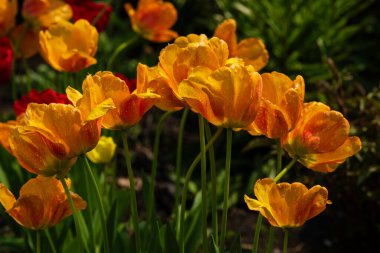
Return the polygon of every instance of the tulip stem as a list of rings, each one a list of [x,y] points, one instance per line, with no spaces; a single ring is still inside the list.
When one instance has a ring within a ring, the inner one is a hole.
[[[175,212],[175,219],[177,226],[177,233],[178,235],[179,227],[179,210],[180,188],[180,182],[182,171],[182,159],[183,139],[185,126],[189,109],[185,108],[183,111],[180,123],[180,127],[179,129],[177,145],[176,158],[176,166],[175,173],[176,177],[175,182],[175,206],[174,204]]]
[[[199,153],[190,166],[185,177],[185,180],[184,185],[182,191],[182,196],[180,212],[180,225],[179,223],[180,231],[180,241],[181,245],[180,250],[181,253],[184,253],[184,248],[185,244],[184,239],[184,227],[185,213],[187,194],[189,183],[193,172],[195,168],[199,162],[201,158],[201,153]],[[210,139],[205,148],[205,151],[207,151],[217,139],[219,137],[223,130],[223,128],[219,128],[212,138]]]
[[[275,184],[276,183],[288,172],[297,161],[297,157],[293,158],[291,162],[279,173],[277,175],[274,179]]]
[[[201,185],[202,203],[201,201],[202,207],[202,225],[203,251],[201,252],[208,252],[207,226],[207,182],[206,161],[205,140],[204,120],[202,116],[198,114],[199,124],[200,145],[201,155]]]
[[[288,233],[289,235],[288,229],[285,228],[284,230],[284,234],[283,247],[283,253],[287,253],[288,243]]]
[[[109,60],[107,67],[107,70],[112,70],[114,62],[116,59],[121,53],[123,51],[138,40],[139,36],[138,35],[134,35],[132,38],[126,41],[118,46],[110,57]]]
[[[66,182],[64,178],[61,178],[59,179],[63,187],[68,200],[69,204],[71,208],[77,234],[77,235],[79,238],[80,252],[83,252],[84,248],[84,242],[81,228],[79,220],[78,213],[75,207],[70,191]]]
[[[259,213],[256,224],[255,229],[253,243],[252,249],[252,253],[257,253],[258,251],[258,247],[259,239],[261,228],[263,216]]]
[[[211,180],[211,203],[212,229],[212,233],[214,237],[215,243],[217,245],[219,244],[218,237],[218,228],[217,201],[216,170],[215,159],[215,155],[213,145],[211,145],[209,151],[210,168]],[[207,140],[208,142],[211,138],[211,132],[210,125],[206,123],[206,133]]]
[[[227,218],[229,202],[229,196],[230,174],[231,160],[232,138],[232,130],[231,128],[227,128],[227,132],[226,153],[226,157],[225,172],[224,193],[223,207],[222,218],[221,232],[220,243],[220,252],[224,252],[225,243],[225,239],[227,228]]]
[[[47,238],[52,251],[52,253],[57,253],[57,251],[55,247],[54,243],[51,237],[50,233],[48,229],[45,229],[44,231],[45,235]]]
[[[135,185],[134,176],[131,163],[131,158],[129,150],[127,138],[126,134],[122,134],[122,139],[124,148],[125,156],[127,167],[127,171],[130,184],[130,198],[131,204],[130,204],[132,219],[132,221],[135,233],[135,237],[136,251],[137,253],[141,253],[141,245],[139,229],[138,215],[137,206],[136,194],[135,189]]]
[[[271,253],[273,252],[273,248],[274,234],[275,228],[272,226],[270,226],[269,232],[268,241],[267,245],[266,250],[265,252],[267,253]]]
[[[36,253],[41,253],[41,237],[40,230],[37,230],[36,233]]]
[[[104,7],[102,9],[92,21],[91,24],[92,26],[96,26],[96,25],[100,19],[105,13],[110,6],[111,6],[112,0],[111,0],[107,3],[109,4],[104,4]]]
[[[165,112],[160,118],[156,128],[156,132],[155,137],[153,151],[153,158],[151,172],[151,178],[150,189],[148,199],[148,205],[147,209],[148,217],[148,221],[152,221],[153,217],[154,203],[154,196],[155,180],[157,173],[158,156],[159,150],[160,137],[162,129],[163,123],[168,116],[174,112]]]
[[[89,163],[87,158],[84,154],[83,157],[86,167],[90,176],[91,181],[95,190],[97,203],[99,208],[100,208],[100,216],[103,233],[104,241],[104,245],[105,251],[106,253],[110,252],[109,242],[108,237],[108,233],[106,221],[106,215],[104,207],[99,189],[96,180]]]
[[[281,171],[282,165],[282,151],[280,139],[278,139],[276,140],[277,152],[277,166],[276,173],[279,173]]]
[[[29,24],[27,21],[24,25],[22,30],[19,36],[15,42],[14,52],[13,54],[12,61],[11,80],[12,92],[13,100],[15,101],[17,98],[17,86],[15,81],[15,77],[16,71],[15,72],[16,65],[16,61],[19,51],[20,44],[21,42],[24,38],[26,33],[29,28]]]

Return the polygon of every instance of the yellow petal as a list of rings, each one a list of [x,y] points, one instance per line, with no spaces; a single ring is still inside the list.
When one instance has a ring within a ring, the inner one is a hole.
[[[73,88],[69,86],[66,88],[66,92],[68,99],[74,104],[72,105],[76,106],[79,104],[77,104],[78,102],[83,96],[80,92]]]
[[[264,44],[260,39],[254,38],[250,38],[240,41],[237,47],[236,51],[234,51],[232,56],[242,58],[247,65],[251,65],[258,71],[265,67],[268,61],[269,57],[268,51],[266,49]]]

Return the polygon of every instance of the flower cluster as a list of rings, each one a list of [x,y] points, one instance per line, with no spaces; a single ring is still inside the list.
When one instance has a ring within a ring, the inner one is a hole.
[[[262,40],[257,38],[247,38],[238,42],[236,32],[236,20],[229,19],[217,26],[212,39],[203,34],[182,36],[171,30],[177,18],[177,12],[172,4],[159,0],[140,0],[135,10],[130,3],[125,5],[133,30],[152,42],[166,42],[176,39],[160,51],[157,65],[150,67],[141,63],[137,65],[135,82],[118,73],[100,71],[86,76],[79,91],[75,85],[66,87],[66,94],[61,94],[50,89],[40,92],[34,90],[13,103],[17,118],[0,124],[0,143],[14,157],[24,169],[38,176],[25,183],[17,200],[4,184],[0,184],[0,201],[7,211],[19,224],[32,229],[41,229],[53,226],[72,213],[67,198],[72,197],[76,210],[83,210],[87,203],[75,193],[64,194],[64,183],[70,184],[70,180],[63,181],[79,156],[87,156],[93,163],[109,163],[115,154],[116,144],[112,139],[101,135],[102,129],[115,130],[125,130],[137,124],[153,106],[165,111],[190,110],[220,129],[226,128],[228,132],[237,131],[246,131],[253,136],[263,135],[278,141],[289,156],[309,169],[319,172],[332,172],[349,157],[361,150],[361,141],[357,136],[349,136],[350,127],[348,121],[342,114],[319,102],[305,102],[305,80],[300,74],[293,79],[280,72],[259,73],[267,64],[269,55]],[[0,39],[0,64],[1,78],[10,79],[12,57],[31,57],[38,49],[43,59],[58,72],[77,72],[95,64],[99,32],[105,30],[112,9],[109,5],[90,1],[26,0],[21,7],[24,23],[16,25],[17,1],[6,1],[0,9],[0,33],[12,37],[14,54],[8,37]],[[267,178],[259,179],[254,186],[255,199],[244,196],[249,209],[260,212],[273,227],[297,227],[324,211],[329,201],[327,189],[318,185],[308,188],[301,183],[276,183],[282,175],[273,179]],[[72,17],[75,23],[69,22]]]

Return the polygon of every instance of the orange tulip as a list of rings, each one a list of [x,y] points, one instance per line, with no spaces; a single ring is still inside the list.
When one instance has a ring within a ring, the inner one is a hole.
[[[282,146],[288,153],[291,157],[299,159],[297,160],[308,168],[320,172],[331,172],[335,170],[339,164],[343,163],[345,159],[357,153],[361,148],[361,140],[357,137],[348,137],[350,127],[348,122],[341,113],[332,110],[327,106],[318,102],[313,102],[309,103],[305,103],[301,116],[295,128],[281,139]]]
[[[37,176],[36,178],[30,179],[27,183],[23,185],[20,191],[19,198],[16,200],[13,194],[8,190],[6,186],[0,183],[0,201],[6,211],[16,222],[25,227],[36,230],[37,229],[44,229],[55,225],[68,216],[73,214],[63,188],[59,180],[52,178]],[[86,202],[78,195],[71,192],[74,204],[77,210],[82,210],[86,208]],[[69,179],[65,180],[70,188],[70,181]]]
[[[40,174],[47,176],[55,176],[64,177],[68,171],[75,162],[77,156],[84,154],[94,148],[99,141],[101,129],[101,117],[109,110],[114,108],[112,101],[107,101],[99,106],[96,111],[91,114],[86,118],[82,115],[80,111],[71,105],[63,104],[37,104],[33,103],[29,104],[25,114],[24,122],[12,130],[10,136],[9,140],[12,153],[23,167],[31,173]]]
[[[93,26],[86,20],[81,19],[72,24],[66,21],[61,21],[49,27],[49,29],[45,31],[40,31],[39,38],[39,42],[40,52],[43,58],[55,69],[59,71],[76,72],[95,64],[97,62],[94,56],[97,50],[98,37],[98,33],[95,27]]]
[[[154,104],[156,100],[161,97],[148,89],[146,90],[137,84],[136,90],[130,91],[125,81],[115,76],[111,72],[105,71],[103,72],[98,72],[94,75],[88,75],[82,85],[83,95],[78,91],[70,87],[69,86],[66,90],[68,97],[77,108],[85,115],[91,115],[95,108],[104,101],[111,100],[115,104],[115,109],[109,111],[102,119],[102,126],[107,129],[124,129],[135,125],[142,117]]]
[[[197,67],[193,69],[189,75],[188,79],[183,80],[178,87],[179,94],[188,105],[192,111],[200,114],[210,122],[215,125],[230,128],[243,128],[249,125],[255,119],[259,106],[259,102],[262,90],[262,80],[260,74],[254,71],[253,66],[244,66],[244,62],[231,59],[231,63],[227,63],[226,66],[219,68],[214,71],[206,67]]]
[[[127,3],[124,5],[125,9],[129,16],[131,20],[133,30],[138,33],[143,37],[151,41],[156,42],[167,42],[172,40],[178,36],[176,32],[169,29],[173,26],[177,19],[177,12],[175,8],[171,3],[165,2],[161,0],[139,0],[137,6],[136,11],[131,4]]]
[[[27,22],[31,23],[33,27],[38,28],[47,28],[56,23],[62,20],[66,20],[67,21],[71,19],[73,14],[72,10],[69,4],[65,3],[64,1],[56,0],[25,0],[22,7],[22,14],[24,18]]]
[[[326,204],[332,204],[328,199],[328,192],[326,188],[319,185],[314,186],[309,189],[304,185],[298,182],[290,184],[285,182],[277,184],[270,178],[266,178],[257,181],[254,187],[254,192],[257,199],[252,199],[245,195],[244,198],[247,205],[250,210],[258,211],[269,221],[272,226],[279,227],[300,227],[308,220],[314,217],[324,211],[326,207]]]
[[[182,102],[175,96],[173,92],[170,88],[168,83],[168,79],[165,73],[160,68],[156,66],[152,67],[149,67],[143,64],[139,63],[137,69],[137,83],[142,86],[147,87],[153,92],[161,96],[161,98],[156,101],[155,105],[162,110],[167,111],[174,111],[182,109],[184,106]]]
[[[228,49],[227,45],[223,40],[216,38],[211,38],[210,40],[204,35],[199,35],[191,34],[186,37],[180,37],[176,39],[174,43],[169,45],[162,50],[159,57],[159,62],[158,66],[162,72],[162,76],[168,79],[168,84],[177,98],[182,100],[178,92],[178,84],[187,78],[191,69],[201,65],[208,68],[211,70],[215,70],[225,65],[228,58]]]
[[[265,67],[268,61],[269,57],[268,51],[266,49],[264,44],[261,39],[256,38],[252,38],[244,39],[237,44],[236,29],[236,21],[233,19],[227,19],[216,28],[214,35],[214,37],[217,37],[225,41],[228,45],[229,53],[229,57],[236,57],[240,58],[244,60],[245,64],[254,66],[257,72],[258,71]]]
[[[293,81],[283,74],[276,72],[262,74],[263,86],[263,91],[259,111],[254,121],[247,129],[251,135],[259,135],[263,134],[269,138],[279,138],[281,137],[294,128],[301,114],[303,106],[305,84],[303,78],[299,76]]]
[[[15,25],[15,21],[17,12],[17,0],[0,0],[0,38],[4,35]]]

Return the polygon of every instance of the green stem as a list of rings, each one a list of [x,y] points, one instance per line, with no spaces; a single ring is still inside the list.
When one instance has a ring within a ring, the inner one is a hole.
[[[229,200],[229,196],[230,174],[231,157],[232,139],[232,129],[228,128],[227,131],[226,153],[225,177],[224,188],[224,198],[223,203],[222,222],[221,228],[220,247],[220,252],[224,252],[225,243],[225,239],[227,228],[227,219]]]
[[[148,199],[148,206],[147,210],[148,216],[148,221],[152,221],[153,217],[154,203],[154,196],[155,180],[157,173],[158,156],[159,150],[160,137],[162,129],[163,123],[168,116],[174,112],[166,112],[160,118],[156,128],[156,132],[155,136],[153,152],[153,158],[151,172],[151,178],[150,189]]]
[[[206,161],[205,140],[204,121],[203,117],[200,115],[198,116],[199,122],[199,131],[200,139],[201,161],[201,179],[202,207],[202,224],[203,252],[208,252],[207,228],[207,182]]]
[[[86,191],[88,199],[87,200],[87,206],[89,214],[90,221],[89,224],[90,228],[89,226],[90,241],[95,243],[94,236],[93,225],[92,220],[93,222],[93,213],[92,196],[90,188],[89,180],[90,181],[88,173],[87,174],[85,170],[83,170],[82,174],[84,178]]]
[[[215,155],[213,145],[211,145],[209,150],[209,154],[211,177],[211,197],[212,225],[212,233],[214,237],[215,243],[217,246],[219,242],[218,234],[218,230],[217,199],[217,189],[216,174]],[[211,132],[210,125],[206,123],[206,133],[207,141],[210,141],[211,137]]]
[[[189,183],[193,172],[195,168],[199,162],[201,158],[201,153],[199,153],[190,166],[185,177],[185,180],[184,185],[182,191],[182,196],[180,212],[180,226],[179,224],[180,230],[180,253],[184,253],[184,225],[185,213],[187,194]],[[217,139],[219,137],[223,130],[223,128],[219,128],[217,131],[207,144],[205,148],[205,151],[207,151]]]
[[[107,66],[107,70],[112,70],[114,62],[116,59],[121,53],[123,51],[129,46],[136,42],[138,40],[139,36],[136,34],[130,39],[119,45],[115,50],[109,59],[108,65]]]
[[[277,165],[276,174],[279,173],[282,167],[282,151],[280,139],[278,139],[277,141],[276,139],[277,153]]]
[[[52,251],[50,252],[55,253],[57,253],[57,251],[55,247],[54,243],[51,237],[50,233],[48,229],[45,229],[44,231],[45,235],[47,238]]]
[[[296,156],[281,172],[277,174],[278,175],[274,178],[274,182],[278,182],[292,167],[297,161],[297,160]]]
[[[77,234],[77,235],[79,238],[80,244],[79,242],[80,248],[80,252],[83,252],[84,248],[84,242],[81,228],[79,220],[78,213],[75,207],[70,191],[66,182],[64,178],[61,178],[59,179],[63,187],[68,200],[69,204],[71,208]]]
[[[267,245],[266,250],[265,252],[267,253],[271,253],[273,252],[273,248],[274,234],[275,228],[272,226],[270,226],[269,232],[268,241]]]
[[[26,79],[27,88],[26,86],[27,90],[27,93],[29,93],[31,89],[30,69],[27,61],[24,57],[22,60],[24,69],[25,69],[26,78],[27,80]]]
[[[131,204],[130,204],[132,219],[132,221],[135,233],[135,237],[136,251],[137,253],[141,253],[141,245],[139,229],[138,215],[137,206],[136,194],[135,189],[135,185],[134,176],[131,163],[131,158],[129,150],[127,138],[126,134],[122,134],[122,139],[124,148],[125,156],[127,167],[127,171],[130,184],[130,198]]]
[[[258,251],[258,245],[259,239],[261,228],[263,216],[259,213],[255,228],[255,230],[253,242],[252,253],[257,253]]]
[[[108,4],[105,4],[103,8],[92,21],[91,24],[91,25],[96,26],[97,23],[100,19],[105,13],[108,7],[111,5],[112,1],[113,0],[110,0]]]
[[[287,253],[288,245],[288,233],[289,235],[288,229],[285,228],[284,230],[284,234],[283,247],[283,253]]]
[[[36,230],[36,253],[41,253],[41,237],[40,230]]]
[[[83,159],[84,159],[87,170],[90,176],[91,181],[95,190],[96,195],[95,193],[97,203],[99,208],[100,208],[100,214],[102,229],[104,231],[102,231],[104,239],[104,248],[106,253],[110,253],[110,247],[108,237],[108,233],[106,221],[106,215],[101,195],[96,180],[89,163],[86,156],[84,155],[83,154]]]
[[[180,182],[182,171],[182,159],[183,139],[185,126],[189,109],[185,108],[183,111],[180,123],[180,127],[179,129],[177,146],[176,157],[176,166],[175,173],[176,177],[175,182],[175,206],[174,204],[175,212],[175,219],[177,226],[177,234],[179,230],[179,207],[180,191],[179,186],[180,188]]]
[[[17,86],[15,80],[15,74],[16,60],[18,56],[18,53],[21,41],[24,39],[26,33],[29,28],[29,24],[27,23],[25,23],[23,29],[20,34],[18,38],[15,43],[14,51],[12,61],[11,80],[12,92],[13,100],[15,101],[17,98]]]

